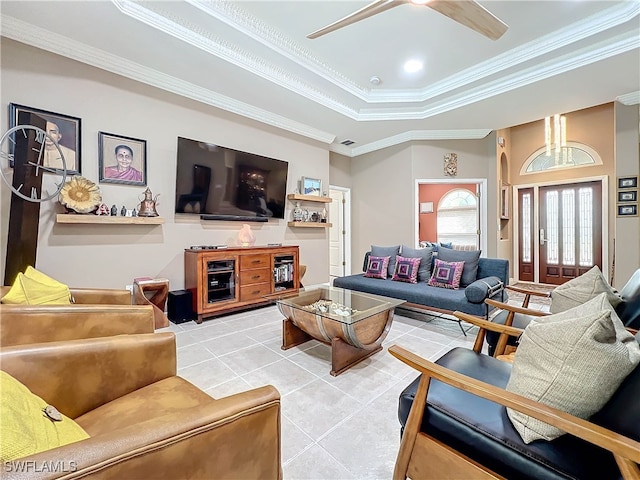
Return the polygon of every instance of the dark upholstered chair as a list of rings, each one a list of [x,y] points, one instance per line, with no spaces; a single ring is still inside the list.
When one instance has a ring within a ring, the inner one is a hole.
[[[389,348],[390,353],[422,373],[401,393],[399,401],[399,417],[403,434],[394,474],[394,479],[482,479],[505,478],[523,480],[578,479],[583,480],[640,479],[640,368],[636,368],[624,381],[606,405],[588,421],[581,419],[505,390],[512,367],[510,363],[461,347],[455,348],[433,363],[395,345]],[[507,416],[506,406],[519,411],[569,432],[553,441],[538,440],[525,444]],[[522,330],[477,319],[473,322],[491,331],[503,331],[516,337]],[[640,333],[635,337],[640,343]]]
[[[524,329],[535,316],[548,314],[528,309],[529,303],[532,296],[542,296],[549,297],[551,293],[547,293],[510,286],[504,288],[523,294],[524,298],[522,308],[487,299],[485,303],[502,310],[491,321],[505,325],[511,325],[518,328]],[[638,269],[619,292],[622,302],[615,307],[615,311],[625,326],[636,330],[640,329],[640,269]],[[516,346],[517,338],[512,337],[508,339],[506,335],[501,337],[503,344],[499,345],[500,334],[496,332],[486,332],[486,340],[489,346],[489,355],[496,356],[503,354],[507,345]]]

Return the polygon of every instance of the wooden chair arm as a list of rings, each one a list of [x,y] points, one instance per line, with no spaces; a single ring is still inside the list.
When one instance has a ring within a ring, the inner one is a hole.
[[[395,357],[425,375],[462,390],[515,410],[554,426],[566,432],[609,451],[615,455],[636,463],[640,463],[640,442],[636,441],[600,426],[579,418],[557,409],[456,372],[429,361],[397,345],[389,347],[389,352]],[[416,408],[424,408],[419,404]]]
[[[485,299],[485,303],[496,308],[522,314],[536,316],[546,316],[551,313],[534,309],[525,308],[505,303],[490,299]]]
[[[551,294],[550,292],[542,292],[533,290],[529,290],[524,288],[512,286],[510,285],[506,285],[505,288],[525,295],[529,295],[543,297],[548,298],[552,295]]]
[[[512,336],[519,337],[524,330],[519,328],[491,322],[483,319],[479,317],[455,310],[452,314],[461,320],[479,327],[486,330],[502,333]]]

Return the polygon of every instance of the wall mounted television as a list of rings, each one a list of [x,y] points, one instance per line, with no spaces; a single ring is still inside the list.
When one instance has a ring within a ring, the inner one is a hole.
[[[288,162],[232,149],[209,143],[178,137],[177,146],[177,163],[175,209],[175,214],[194,214],[205,220],[231,220],[265,222],[270,218],[284,219],[288,168]]]

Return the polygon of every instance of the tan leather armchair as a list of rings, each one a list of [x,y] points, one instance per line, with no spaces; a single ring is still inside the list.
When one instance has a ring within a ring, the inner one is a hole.
[[[72,305],[0,305],[0,346],[5,346],[100,337],[124,334],[154,333],[154,312],[152,306],[116,305],[97,304],[93,305],[74,304]]]
[[[70,288],[70,290],[74,304],[107,304],[130,305],[132,304],[132,296],[130,291],[125,289],[111,289],[89,288]],[[8,293],[11,287],[9,286],[0,286],[0,298],[1,298]]]
[[[176,374],[176,350],[174,333],[130,335],[8,347],[0,349],[1,368],[23,383],[36,394],[81,425],[91,438],[23,458],[23,462],[33,461],[32,465],[54,464],[63,460],[68,468],[64,478],[131,479],[135,478],[262,479],[281,479],[280,395],[274,387],[266,386],[220,399],[214,399]],[[3,464],[3,479],[57,478],[61,472],[16,471]]]

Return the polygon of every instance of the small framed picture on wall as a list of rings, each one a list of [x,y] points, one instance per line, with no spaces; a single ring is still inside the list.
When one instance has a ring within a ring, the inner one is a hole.
[[[630,204],[628,205],[618,205],[617,208],[617,214],[619,217],[622,216],[638,216],[638,205],[636,204]]]
[[[618,200],[617,198],[618,203],[633,202],[637,202],[637,190],[630,190],[626,191],[624,190],[620,190],[622,191],[618,191]]]
[[[99,181],[102,183],[114,183],[141,186],[146,186],[147,171],[146,158],[146,141],[144,140],[103,132],[99,132]]]
[[[624,177],[618,177],[618,189],[638,188],[638,177],[636,176],[628,176]]]

